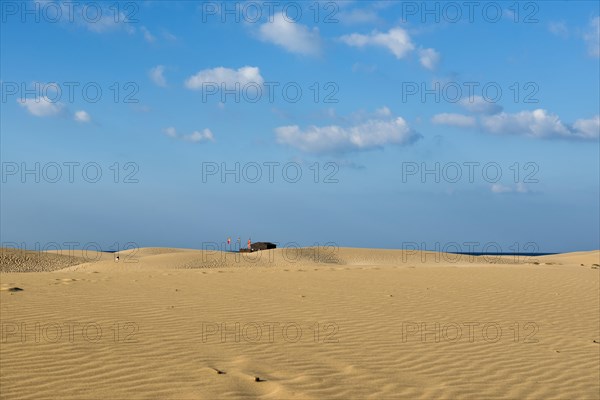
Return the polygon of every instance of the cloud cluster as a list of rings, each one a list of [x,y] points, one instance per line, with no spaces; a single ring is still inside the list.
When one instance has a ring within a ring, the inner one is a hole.
[[[583,131],[567,124],[563,123],[558,116],[543,109],[538,109],[531,111],[523,111],[516,113],[508,113],[504,112],[494,115],[481,118],[481,127],[487,132],[498,134],[519,134],[536,138],[549,138],[554,137],[588,139],[593,139],[598,137],[598,132],[594,133],[591,129],[587,131]],[[593,124],[593,120],[580,120],[577,126],[586,126]]]
[[[567,38],[569,35],[569,29],[564,21],[561,21],[557,22],[551,22],[548,24],[548,28],[551,33],[562,38]]]
[[[197,90],[201,90],[204,84],[210,83],[219,85],[221,87],[223,85],[227,88],[234,88],[238,84],[243,87],[245,85],[251,83],[255,83],[263,86],[264,80],[260,73],[259,67],[245,66],[236,70],[223,67],[219,67],[211,69],[205,69],[190,77],[185,81],[185,85],[188,89]]]
[[[401,117],[391,117],[389,109],[385,106],[376,113],[382,117],[378,119],[372,119],[349,126],[332,125],[326,126],[312,126],[302,129],[298,125],[282,126],[275,129],[276,137],[278,143],[290,146],[309,153],[340,153],[354,151],[369,150],[383,147],[389,144],[402,145],[410,144],[422,137],[409,127],[408,123]]]
[[[279,46],[292,53],[313,56],[320,54],[321,50],[321,40],[318,28],[310,28],[305,25],[298,23],[286,18],[282,13],[274,14],[272,21],[263,24],[259,27],[258,36],[262,41],[269,42]]]
[[[289,52],[302,55],[315,56],[322,53],[322,41],[318,27],[311,28],[288,18],[282,13],[277,13],[271,20],[260,25],[257,36],[262,41],[272,43],[283,48]],[[341,36],[338,40],[350,46],[361,48],[371,46],[384,48],[391,52],[397,59],[402,59],[415,50],[416,46],[412,41],[408,32],[400,27],[395,27],[386,32],[380,32],[375,30],[367,34],[353,33]],[[374,22],[378,20],[377,13],[373,10],[355,10],[345,10],[340,13],[341,20],[346,23],[359,23]],[[439,52],[432,48],[420,48],[418,54],[420,64],[425,68],[431,70],[435,69],[441,58]]]
[[[592,17],[585,28],[570,28],[564,21],[552,22],[548,23],[548,30],[553,34],[564,39],[568,38],[571,34],[572,31],[575,37],[582,39],[586,43],[589,56],[596,58],[600,58],[600,16]]]
[[[419,49],[419,60],[422,66],[430,70],[434,70],[437,66],[440,60],[440,54],[435,49],[431,48],[425,49]]]
[[[341,36],[339,40],[348,45],[354,47],[362,48],[370,46],[383,48],[388,50],[398,59],[402,59],[414,51],[416,47],[409,34],[405,29],[399,27],[395,27],[386,32],[380,32],[375,30],[367,34],[354,33]],[[420,64],[426,69],[433,70],[437,67],[441,57],[439,52],[432,48],[419,48],[418,55]]]
[[[45,18],[50,19],[54,19],[54,14],[58,15],[57,19],[64,24],[71,24],[97,34],[108,34],[116,32],[124,32],[131,35],[139,32],[147,43],[155,43],[159,38],[149,30],[145,25],[136,30],[136,26],[139,21],[136,17],[137,13],[136,10],[128,9],[126,2],[122,12],[113,4],[106,2],[96,2],[90,5],[83,2],[76,2],[52,0],[33,0],[32,2],[42,10],[48,9],[48,4],[52,4],[52,9],[57,11],[45,11]],[[177,37],[166,30],[162,30],[162,38],[173,42]]]
[[[144,26],[143,25],[140,29],[140,30],[142,33],[145,40],[149,43],[153,43],[156,41],[156,37]]]
[[[531,193],[530,189],[523,183],[519,183],[514,186],[502,185],[504,184],[496,183],[491,186],[492,193],[499,194],[507,194],[511,193],[516,194],[526,194]]]
[[[150,70],[149,72],[149,76],[152,81],[157,85],[161,87],[166,87],[167,85],[166,79],[164,76],[165,66],[161,65],[158,65]]]
[[[185,135],[181,135],[177,133],[176,129],[173,127],[169,127],[164,130],[164,132],[166,135],[172,138],[194,143],[206,142],[208,141],[213,142],[215,141],[214,136],[211,130],[207,128],[201,131],[195,131],[190,134]]]
[[[74,113],[74,120],[78,122],[84,123],[88,123],[91,122],[91,116],[87,112],[83,110],[79,110]]]
[[[25,109],[32,115],[36,117],[49,117],[64,116],[70,114],[66,106],[60,102],[54,102],[44,96],[33,98],[22,98],[17,100],[17,103]],[[74,120],[78,122],[85,123],[91,122],[91,118],[90,114],[83,110],[79,110],[72,114]]]
[[[413,44],[409,35],[403,28],[391,28],[387,33],[373,31],[369,34],[364,34],[354,33],[340,37],[340,40],[347,45],[355,47],[376,46],[385,48],[391,52],[396,58],[401,59],[405,57],[409,53],[415,49],[415,45]]]
[[[64,104],[57,102],[53,102],[44,96],[35,98],[26,98],[18,99],[17,102],[23,107],[32,115],[38,117],[42,117],[55,116],[60,114],[64,112],[65,108]]]
[[[584,33],[583,37],[586,42],[588,46],[588,54],[593,57],[600,58],[600,16],[597,16],[590,21],[588,30]]]
[[[467,110],[473,113],[491,115],[496,114],[502,111],[503,107],[496,103],[485,100],[482,96],[472,96],[461,99],[459,102],[460,105]]]
[[[501,108],[496,108],[497,112],[490,112],[491,108],[480,105],[475,106],[462,104],[468,109],[480,112],[478,118],[466,115],[445,113],[434,115],[432,119],[432,123],[465,128],[477,128],[488,133],[500,135],[522,135],[534,138],[557,138],[577,140],[598,140],[600,136],[600,114],[588,119],[578,119],[572,124],[563,123],[558,115],[551,113],[544,109],[537,109],[530,111],[522,111],[514,113],[502,112]]]

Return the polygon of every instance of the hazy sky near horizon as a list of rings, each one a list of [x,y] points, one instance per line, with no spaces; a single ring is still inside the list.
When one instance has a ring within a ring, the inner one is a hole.
[[[311,2],[201,2],[185,1],[107,2],[3,1],[1,5],[0,51],[2,188],[0,233],[3,245],[18,243],[30,248],[56,243],[98,244],[108,251],[132,242],[139,246],[171,246],[197,248],[232,237],[306,246],[334,243],[340,246],[395,248],[418,246],[432,250],[558,252],[600,248],[600,5],[594,1],[482,2],[331,1]]]

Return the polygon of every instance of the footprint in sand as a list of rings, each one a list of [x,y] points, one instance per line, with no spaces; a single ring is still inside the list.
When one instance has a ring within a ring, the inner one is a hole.
[[[72,283],[78,281],[78,279],[70,278],[58,278],[54,279],[59,282],[55,282],[55,284],[63,284],[67,285]]]

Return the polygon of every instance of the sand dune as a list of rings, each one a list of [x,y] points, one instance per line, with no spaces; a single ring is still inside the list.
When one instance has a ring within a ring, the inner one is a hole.
[[[69,255],[57,254],[53,252],[40,252],[6,248],[0,248],[0,272],[37,272],[58,270],[66,267],[83,263],[87,260],[75,253]]]
[[[0,398],[5,399],[95,399],[104,398],[225,399],[246,398],[285,399],[476,399],[598,399],[600,389],[599,270],[595,268],[600,252],[572,253],[528,259],[472,257],[390,250],[306,248],[297,250],[275,249],[242,257],[232,253],[177,249],[143,249],[110,255],[68,261],[56,254],[3,253],[0,300],[2,331],[0,351]],[[32,273],[13,273],[17,270],[43,271]],[[31,266],[33,256],[40,265]]]
[[[240,253],[206,250],[163,248],[145,248],[128,250],[115,253],[105,253],[79,250],[38,252],[9,249],[1,249],[0,272],[36,272],[61,270],[74,271],[107,270],[130,271],[142,269],[186,269],[242,267],[265,267],[288,268],[312,265],[319,267],[334,265],[359,266],[463,266],[487,264],[499,264],[510,266],[527,264],[536,265],[580,265],[589,266],[600,265],[600,251],[595,251],[531,257],[525,256],[479,256],[406,250],[364,249],[323,247],[277,249],[251,253]]]
[[[591,251],[587,252],[578,252],[536,257],[541,261],[545,263],[568,264],[576,265],[593,266],[600,266],[600,251]]]

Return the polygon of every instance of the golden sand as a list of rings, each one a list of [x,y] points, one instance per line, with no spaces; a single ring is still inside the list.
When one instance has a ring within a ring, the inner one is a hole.
[[[240,398],[307,399],[599,399],[600,387],[599,251],[530,258],[457,256],[437,253],[417,253],[394,250],[306,248],[301,250],[279,249],[246,255],[178,249],[143,249],[119,253],[118,263],[112,254],[73,254],[33,253],[5,249],[2,253],[0,281],[0,321],[3,327],[0,348],[0,398],[6,399],[233,399]]]

